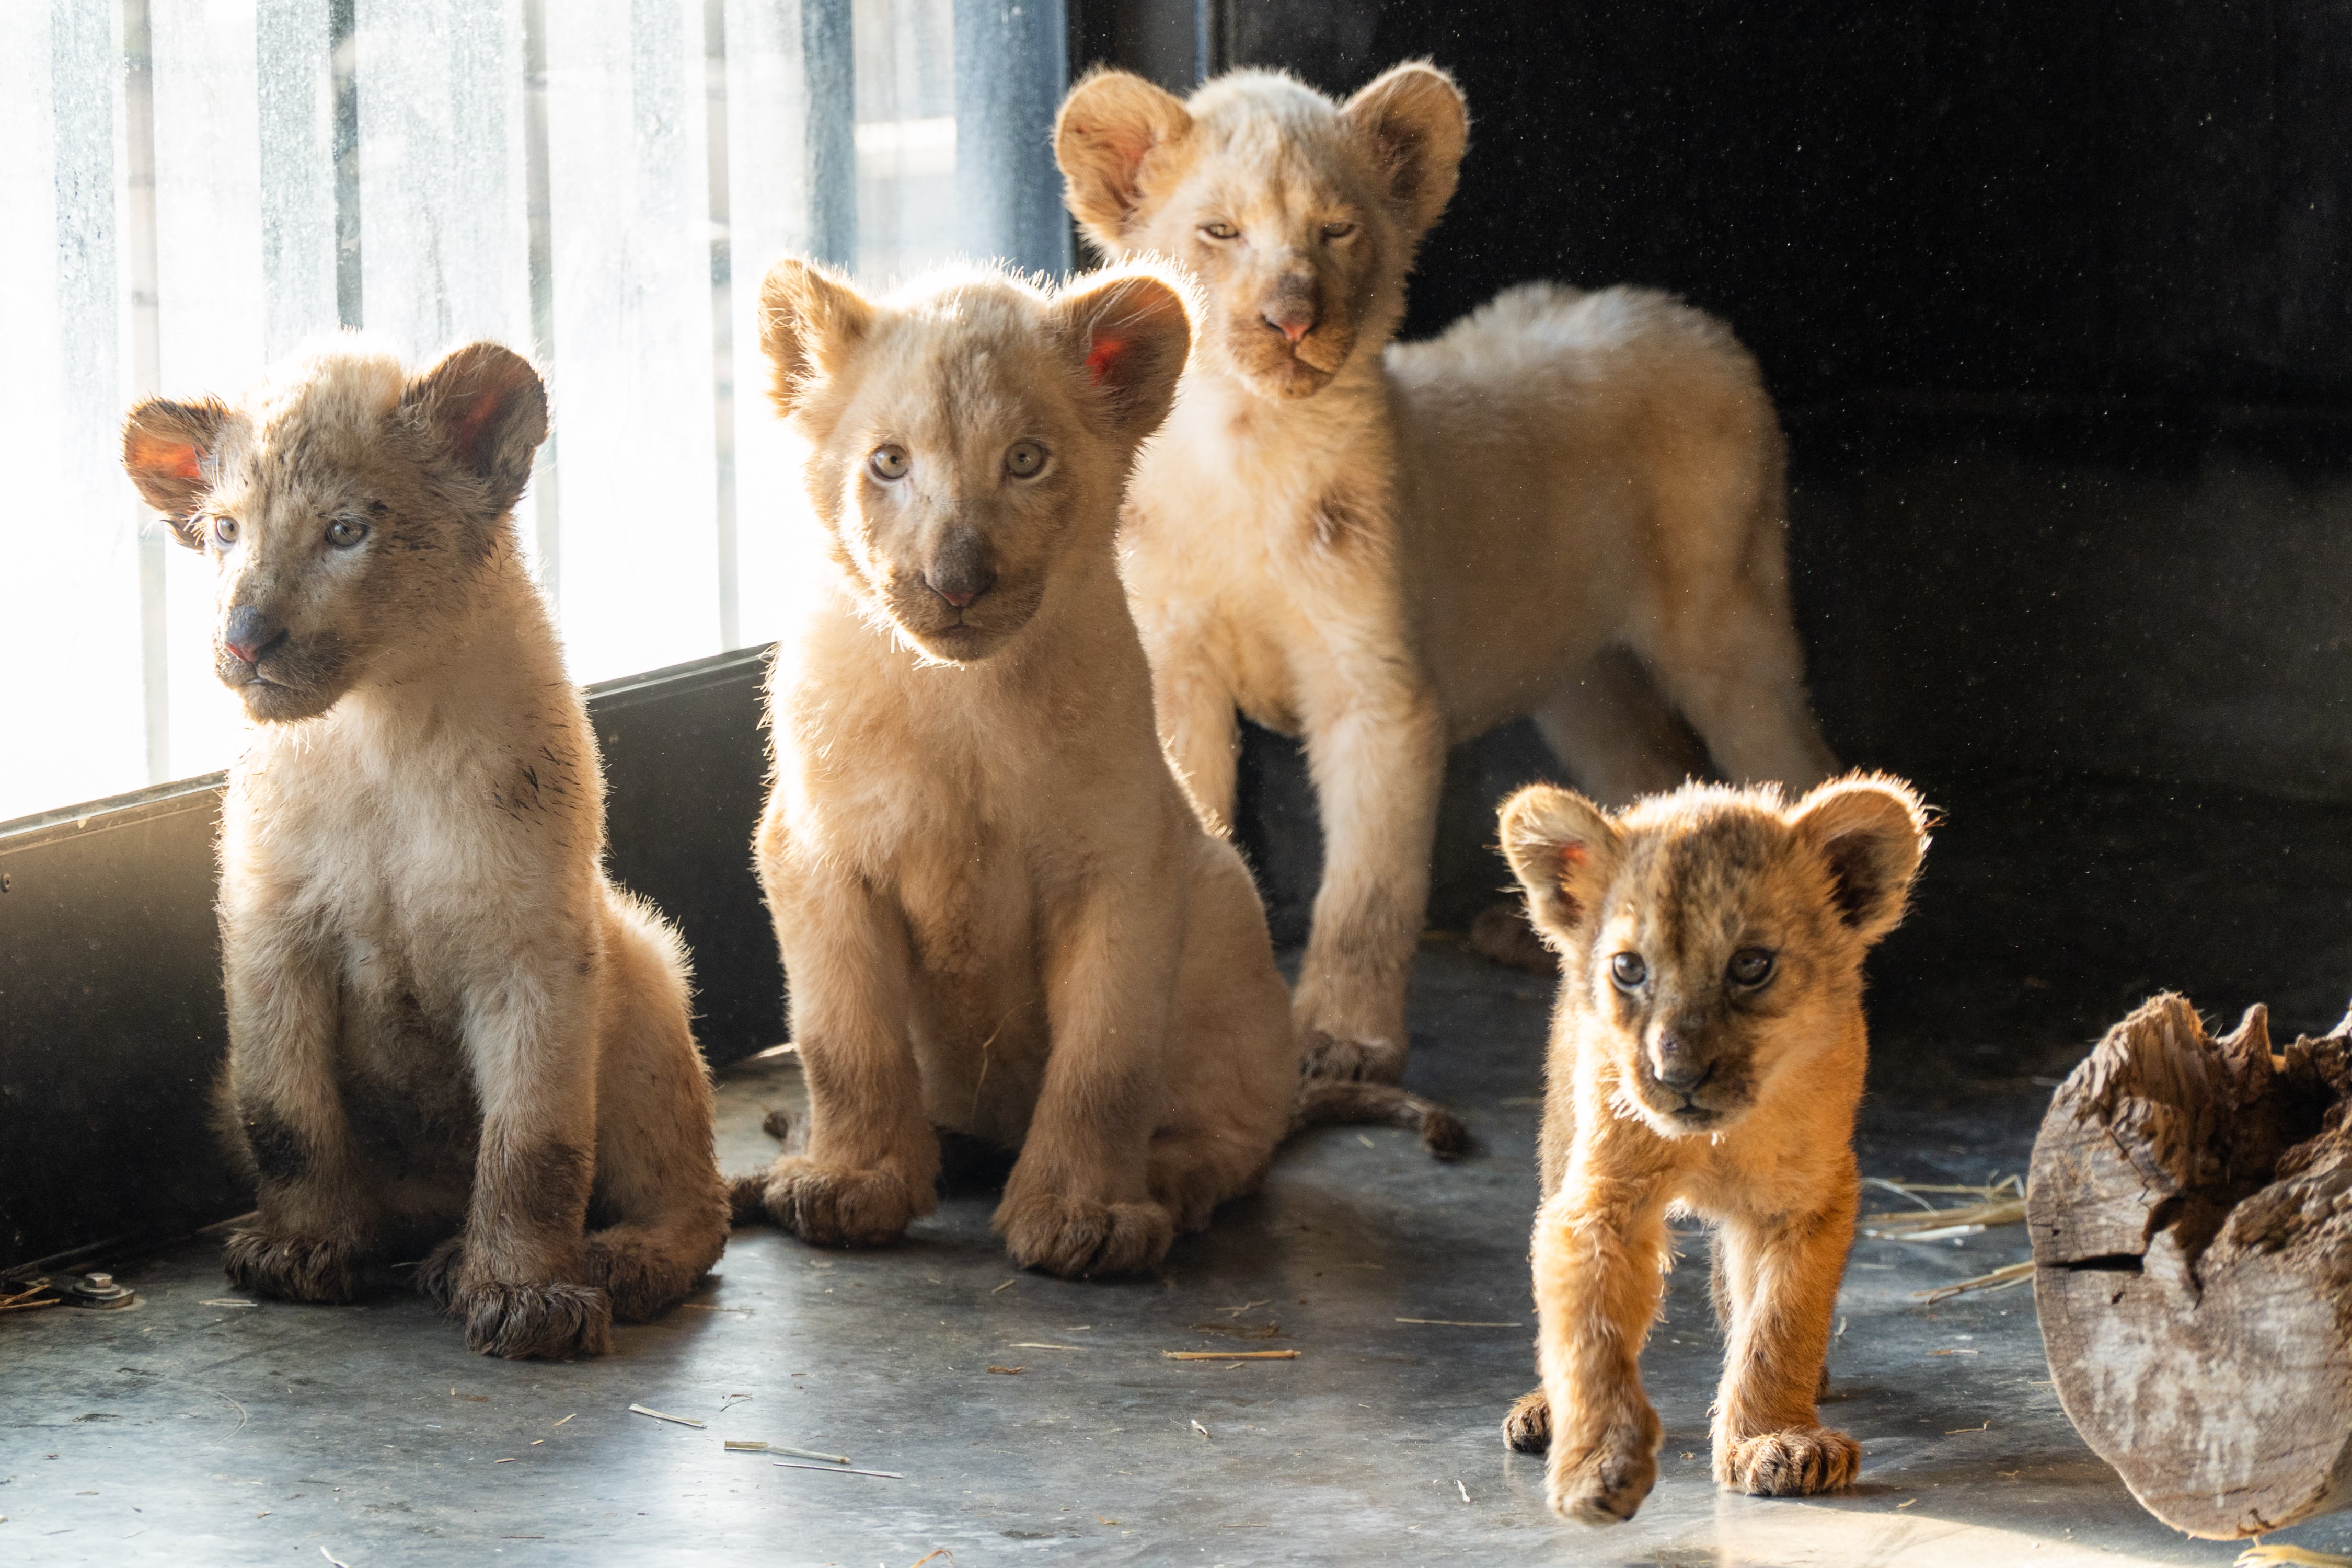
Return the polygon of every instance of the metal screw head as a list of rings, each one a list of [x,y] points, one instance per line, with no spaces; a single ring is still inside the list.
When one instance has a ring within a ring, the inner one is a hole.
[[[103,1291],[112,1288],[114,1281],[110,1273],[94,1272],[85,1276],[83,1281],[85,1287],[93,1291]]]
[[[61,1295],[67,1305],[86,1308],[118,1308],[131,1306],[137,1299],[134,1291],[117,1283],[110,1273],[94,1272],[79,1277],[65,1289]]]

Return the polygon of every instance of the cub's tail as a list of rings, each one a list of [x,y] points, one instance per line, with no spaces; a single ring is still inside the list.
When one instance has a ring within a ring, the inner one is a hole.
[[[1389,1084],[1308,1078],[1302,1083],[1290,1130],[1291,1135],[1312,1126],[1383,1124],[1418,1132],[1426,1150],[1434,1157],[1453,1160],[1467,1152],[1471,1142],[1466,1128],[1452,1111],[1432,1100]]]

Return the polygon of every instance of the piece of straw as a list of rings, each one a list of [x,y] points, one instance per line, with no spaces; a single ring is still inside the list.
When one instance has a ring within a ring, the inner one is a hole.
[[[1883,1178],[1868,1178],[1870,1183],[1923,1204],[1919,1210],[1866,1215],[1858,1221],[1863,1235],[1867,1238],[1929,1242],[1975,1234],[1987,1227],[2023,1222],[2026,1216],[2026,1196],[2021,1178],[2011,1175],[1980,1186],[1900,1183]],[[1938,1208],[1926,1204],[1921,1194],[1964,1194],[1976,1198],[1975,1203]]]
[[[1187,1361],[1286,1360],[1297,1358],[1301,1352],[1295,1349],[1235,1352],[1173,1351],[1161,1352],[1166,1359]]]
[[[1964,1280],[1914,1293],[1911,1299],[1931,1304],[1969,1291],[2002,1289],[2028,1283],[2032,1279],[2034,1262],[2029,1258]]]
[[[2352,1556],[2319,1552],[2290,1545],[2257,1545],[2243,1552],[2233,1563],[2233,1568],[2268,1568],[2272,1565],[2294,1565],[2297,1568],[2352,1568]]]
[[[698,1429],[706,1429],[706,1423],[700,1419],[686,1417],[664,1413],[638,1404],[632,1404],[627,1408],[629,1412],[646,1416]]]
[[[902,1473],[837,1467],[819,1464],[807,1464],[786,1461],[771,1461],[777,1468],[797,1468],[832,1474],[863,1476],[885,1479],[905,1479]]]
[[[1507,1328],[1524,1327],[1523,1323],[1517,1321],[1500,1321],[1432,1320],[1409,1317],[1398,1317],[1393,1320],[1401,1323],[1433,1326],[1451,1326]]]

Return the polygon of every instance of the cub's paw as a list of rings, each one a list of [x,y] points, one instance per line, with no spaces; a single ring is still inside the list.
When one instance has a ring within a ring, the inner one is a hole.
[[[590,1286],[554,1282],[532,1283],[491,1281],[464,1289],[456,1295],[446,1311],[464,1324],[467,1347],[477,1352],[511,1359],[572,1360],[605,1354],[610,1351],[611,1302],[604,1290]]]
[[[452,1236],[436,1246],[417,1266],[413,1280],[415,1289],[439,1308],[446,1311],[455,1295],[465,1256],[462,1236]]]
[[[1051,1194],[1040,1198],[1016,1199],[1009,1195],[994,1215],[994,1228],[1005,1237],[1008,1253],[1017,1267],[1033,1268],[1064,1278],[1128,1275],[1150,1270],[1161,1261],[1174,1239],[1174,1223],[1170,1212],[1157,1202],[1108,1203]]]
[[[1755,1496],[1797,1497],[1840,1489],[1851,1485],[1859,1470],[1859,1446],[1846,1434],[1817,1426],[1766,1433],[1741,1439],[1717,1442],[1715,1456],[1715,1479],[1724,1487]]]
[[[1604,1444],[1580,1453],[1555,1454],[1548,1474],[1548,1497],[1552,1510],[1565,1519],[1590,1525],[1610,1525],[1630,1521],[1654,1485],[1657,1469],[1649,1447]]]
[[[247,1228],[231,1232],[225,1247],[224,1271],[231,1286],[277,1299],[316,1303],[339,1304],[355,1300],[360,1289],[362,1259],[357,1250],[343,1244],[321,1238]]]
[[[645,1226],[624,1226],[593,1233],[586,1239],[585,1271],[588,1281],[607,1292],[614,1317],[624,1322],[645,1322],[656,1320],[692,1292],[718,1252],[691,1231],[673,1237]]]
[[[1303,1073],[1306,1078],[1341,1080],[1360,1080],[1392,1084],[1401,1079],[1407,1055],[1403,1043],[1390,1040],[1345,1037],[1311,1026],[1301,1031]]]
[[[758,1181],[760,1205],[772,1221],[810,1244],[835,1247],[877,1247],[897,1241],[921,1209],[908,1183],[887,1169],[859,1169],[819,1163],[803,1156],[783,1156],[760,1177],[738,1178],[731,1187],[737,1214],[741,1215],[743,1195],[752,1183]]]
[[[1540,1387],[1521,1396],[1515,1403],[1502,1426],[1507,1446],[1514,1451],[1529,1454],[1542,1453],[1549,1447],[1551,1436],[1551,1415],[1548,1397]]]

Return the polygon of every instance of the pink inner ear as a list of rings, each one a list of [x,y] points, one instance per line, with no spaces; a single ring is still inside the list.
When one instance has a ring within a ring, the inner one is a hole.
[[[1563,875],[1584,864],[1589,859],[1589,851],[1582,843],[1569,843],[1559,846],[1559,853]]]
[[[480,444],[484,433],[502,406],[504,399],[497,390],[480,393],[446,425],[447,437],[468,460],[478,464],[481,459]]]
[[[1091,383],[1098,385],[1109,374],[1117,370],[1129,347],[1125,340],[1109,336],[1097,336],[1092,341],[1086,361]]]
[[[142,437],[137,438],[132,460],[138,468],[152,476],[194,481],[202,479],[202,453],[194,443],[171,443]]]

